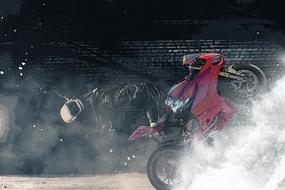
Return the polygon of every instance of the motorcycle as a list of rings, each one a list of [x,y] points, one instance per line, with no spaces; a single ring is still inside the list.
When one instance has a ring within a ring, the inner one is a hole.
[[[129,140],[136,140],[143,137],[149,136],[159,142],[159,146],[151,155],[148,161],[147,168],[147,173],[149,180],[154,187],[159,190],[169,190],[179,185],[179,181],[175,181],[179,178],[178,172],[179,160],[179,155],[185,147],[189,148],[203,142],[211,144],[213,140],[213,134],[223,129],[228,120],[234,115],[235,111],[232,105],[219,94],[217,87],[219,77],[230,79],[229,84],[233,87],[235,96],[243,98],[247,98],[256,96],[266,89],[267,78],[261,69],[255,65],[251,64],[236,64],[225,67],[225,61],[223,55],[216,53],[206,53],[204,54],[190,54],[183,57],[182,65],[188,66],[189,70],[198,72],[195,76],[192,75],[185,77],[185,79],[171,87],[168,93],[165,103],[167,110],[166,114],[168,119],[161,119],[155,127],[139,127],[130,135]]]

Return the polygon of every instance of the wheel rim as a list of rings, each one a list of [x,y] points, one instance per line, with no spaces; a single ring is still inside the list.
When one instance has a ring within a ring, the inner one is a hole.
[[[234,90],[240,93],[244,94],[249,95],[258,91],[258,88],[260,83],[258,78],[254,72],[247,70],[239,70],[238,73],[239,74],[243,76],[243,80],[235,80],[231,82],[232,87],[233,85]]]
[[[181,177],[179,174],[178,167],[179,169],[179,161],[178,156],[176,151],[172,151],[168,150],[170,151],[166,151],[157,158],[156,163],[157,163],[155,168],[157,181],[158,179],[162,185],[163,184],[164,186],[171,187],[175,186],[181,183]]]

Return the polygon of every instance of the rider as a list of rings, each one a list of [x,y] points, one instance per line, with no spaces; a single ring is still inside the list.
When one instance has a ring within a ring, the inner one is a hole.
[[[61,107],[60,114],[63,120],[67,123],[72,123],[77,117],[82,116],[82,112],[83,113],[91,114],[95,120],[94,122],[101,124],[106,121],[114,122],[114,120],[121,120],[118,116],[121,112],[122,108],[129,105],[134,106],[139,109],[145,111],[151,127],[157,122],[159,113],[161,109],[159,108],[162,103],[165,99],[164,93],[157,87],[150,84],[145,83],[141,83],[137,85],[124,85],[119,87],[111,88],[97,88],[79,98],[69,100]]]

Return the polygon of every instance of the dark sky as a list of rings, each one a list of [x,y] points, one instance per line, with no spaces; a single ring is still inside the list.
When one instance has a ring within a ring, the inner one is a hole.
[[[16,14],[20,13],[21,1],[23,0],[0,0],[0,16],[6,16],[10,14]]]

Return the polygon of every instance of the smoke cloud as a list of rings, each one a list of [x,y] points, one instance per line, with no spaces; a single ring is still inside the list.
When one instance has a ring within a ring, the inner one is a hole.
[[[230,126],[216,137],[214,147],[206,147],[201,145],[192,152],[186,152],[184,156],[184,162],[181,168],[183,188],[194,190],[241,190],[245,189],[252,190],[276,190],[284,188],[285,175],[284,171],[285,163],[285,132],[284,128],[285,124],[284,117],[285,109],[284,111],[285,103],[284,97],[285,93],[285,77],[277,81],[270,92],[264,95],[261,100],[254,101],[252,108],[248,108],[248,113],[252,113],[248,118],[249,122],[235,126]]]
[[[89,86],[93,88],[96,86],[83,80],[78,76],[65,77],[56,83],[51,83],[37,77],[30,75],[16,77],[13,69],[13,61],[6,52],[0,56],[2,70],[0,86],[0,160],[1,174],[50,175],[72,175],[85,174],[116,173],[128,171],[145,171],[147,156],[146,151],[153,146],[145,140],[131,143],[127,141],[129,135],[138,125],[142,125],[141,121],[144,116],[141,112],[131,115],[128,111],[121,110],[121,114],[116,114],[116,118],[114,123],[106,122],[101,125],[83,120],[79,120],[72,124],[66,124],[60,119],[59,111],[65,100],[52,92],[54,86],[62,91],[71,97],[81,95],[87,92]],[[37,72],[35,76],[41,74]]]

